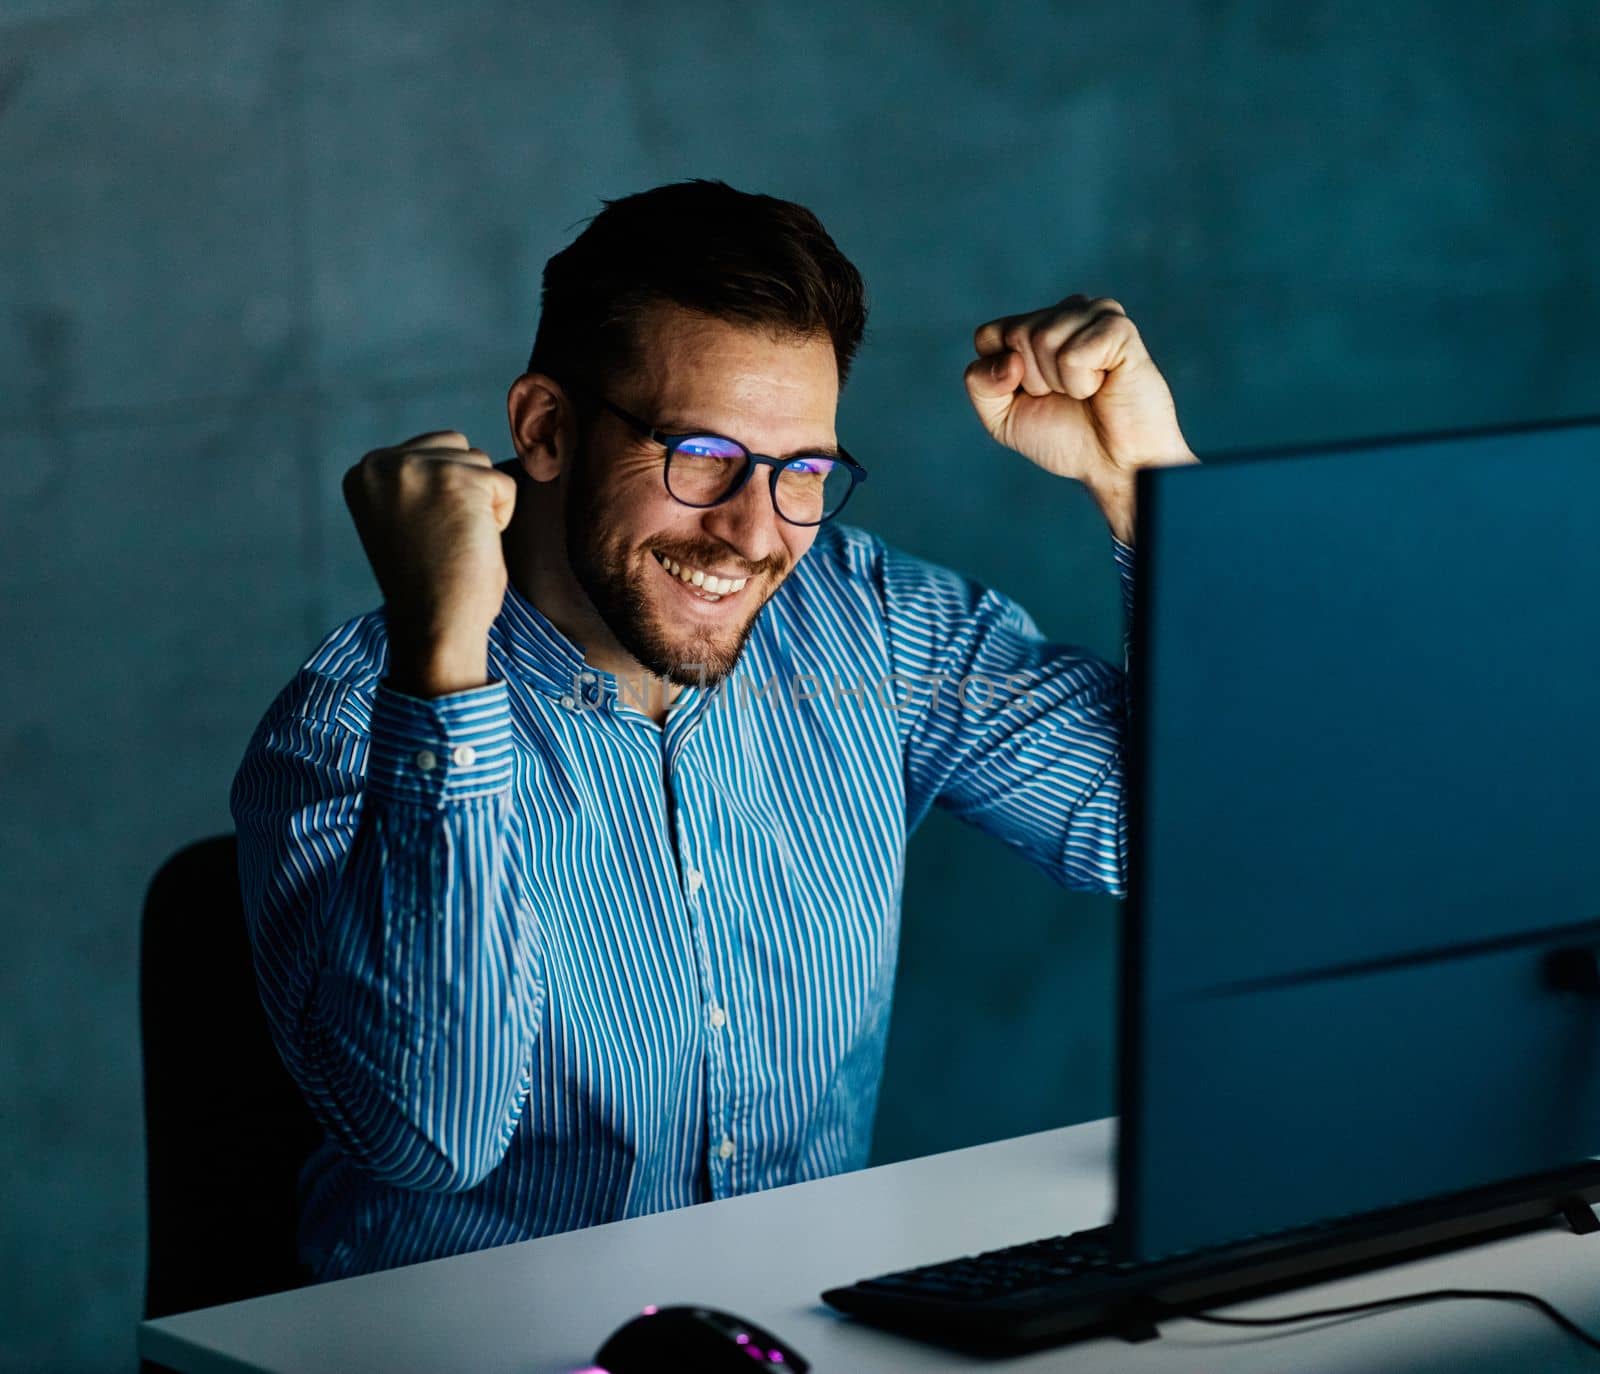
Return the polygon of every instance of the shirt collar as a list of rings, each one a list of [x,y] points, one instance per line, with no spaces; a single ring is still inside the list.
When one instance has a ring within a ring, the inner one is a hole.
[[[497,641],[505,659],[519,670],[519,675],[533,679],[542,688],[561,694],[570,691],[577,676],[588,668],[581,647],[562,634],[549,619],[508,580],[506,592],[491,638]]]

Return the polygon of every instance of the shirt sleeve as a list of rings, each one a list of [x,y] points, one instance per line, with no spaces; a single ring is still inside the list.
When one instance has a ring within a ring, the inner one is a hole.
[[[1123,670],[1076,646],[1049,642],[1022,605],[1001,593],[876,541],[879,555],[875,571],[886,620],[905,770],[908,832],[935,804],[1008,844],[1065,888],[1126,895],[1127,851],[1124,769],[1127,709],[1126,630],[1132,607],[1132,549],[1114,540],[1114,555],[1121,572],[1125,626]]]
[[[1123,658],[1125,671],[1131,668],[1131,644],[1134,609],[1134,581],[1135,558],[1134,547],[1111,534],[1114,561],[1118,570],[1123,616]]]
[[[230,803],[238,834],[241,885],[259,986],[275,1045],[318,1119],[355,1163],[382,1182],[419,1190],[462,1191],[482,1181],[504,1156],[529,1092],[533,1041],[544,996],[538,942],[531,911],[519,901],[508,833],[513,751],[505,682],[425,701],[378,684],[369,694],[307,668],[283,691],[255,731],[232,785]]]

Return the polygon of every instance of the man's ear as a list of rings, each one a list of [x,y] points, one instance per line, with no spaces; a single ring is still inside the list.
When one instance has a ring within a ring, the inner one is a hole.
[[[565,391],[557,381],[544,373],[530,372],[517,377],[510,386],[507,401],[510,430],[524,469],[534,481],[549,482],[557,477],[572,451],[576,436],[576,418],[574,409]]]

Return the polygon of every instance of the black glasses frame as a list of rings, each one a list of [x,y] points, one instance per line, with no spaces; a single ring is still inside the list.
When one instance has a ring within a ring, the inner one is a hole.
[[[774,511],[787,522],[798,527],[814,528],[832,519],[841,512],[856,489],[867,477],[867,470],[839,446],[836,453],[800,453],[784,459],[754,452],[737,439],[707,430],[698,430],[681,433],[665,433],[617,405],[594,387],[580,383],[581,389],[591,395],[607,410],[640,434],[665,448],[662,472],[664,486],[675,501],[694,509],[709,509],[731,500],[745,487],[758,465],[771,467],[770,488]],[[672,458],[685,441],[700,438],[715,439],[732,445],[745,455],[745,470],[731,488],[715,501],[700,503],[686,501],[672,491],[669,477]],[[842,464],[851,477],[851,484],[836,508],[816,521],[804,522],[790,519],[780,508],[777,487],[778,478],[785,467],[822,457],[831,462]]]

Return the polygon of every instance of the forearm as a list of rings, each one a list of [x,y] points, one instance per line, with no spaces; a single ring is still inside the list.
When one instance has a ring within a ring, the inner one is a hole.
[[[1114,537],[1124,544],[1132,545],[1136,526],[1137,469],[1126,469],[1102,476],[1084,485],[1105,519]],[[1201,460],[1185,445],[1179,452],[1170,457],[1144,462],[1139,466],[1152,468],[1198,464]]]
[[[392,691],[423,701],[480,688],[489,684],[486,635],[469,629],[453,633],[437,632],[405,621],[386,606],[386,621],[389,649],[389,672],[383,683]]]
[[[1114,538],[1127,546],[1133,543],[1135,528],[1136,506],[1134,474],[1130,472],[1124,477],[1085,486],[1104,518]]]

